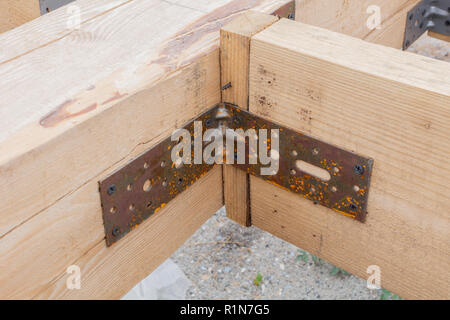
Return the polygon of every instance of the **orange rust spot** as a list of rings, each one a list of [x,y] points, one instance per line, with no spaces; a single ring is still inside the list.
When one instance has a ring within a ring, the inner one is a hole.
[[[47,128],[50,127],[54,127],[60,123],[68,119],[76,117],[94,110],[97,108],[97,103],[94,103],[83,109],[77,112],[72,113],[67,109],[77,101],[75,100],[68,100],[62,104],[56,109],[40,120],[40,125]]]
[[[119,93],[121,92],[116,91],[114,96],[108,99],[101,104],[103,105],[107,104],[115,100],[119,99],[128,95],[127,93],[121,94]]]

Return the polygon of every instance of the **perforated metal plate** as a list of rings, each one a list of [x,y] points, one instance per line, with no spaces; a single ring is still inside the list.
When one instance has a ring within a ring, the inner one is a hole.
[[[407,16],[405,33],[403,45],[403,49],[405,50],[412,44],[422,35],[429,30],[441,34],[450,36],[450,0],[423,0],[416,5],[413,9],[409,11]]]
[[[185,126],[194,141],[194,121],[202,121],[202,137],[207,129],[220,128],[222,133],[227,129],[241,129],[245,132],[249,129],[267,129],[269,138],[265,147],[267,152],[271,150],[273,138],[271,129],[277,129],[279,136],[279,169],[271,175],[261,175],[261,169],[265,167],[260,161],[256,164],[249,164],[249,140],[246,141],[245,164],[233,164],[238,168],[267,181],[286,190],[296,193],[317,204],[322,205],[347,216],[363,222],[366,216],[366,211],[373,160],[369,159],[331,145],[261,118],[230,104],[221,104],[209,110]],[[107,246],[117,241],[150,216],[158,213],[160,209],[206,174],[214,166],[206,164],[184,164],[178,167],[171,160],[172,149],[179,143],[168,138],[157,145],[99,183]],[[328,180],[302,171],[297,165],[297,160],[317,167],[328,175]],[[191,159],[194,159],[194,148],[191,148]],[[203,148],[208,144],[203,141]],[[235,158],[234,154],[226,156]]]
[[[228,127],[235,129],[241,128],[254,128],[271,130],[279,129],[279,169],[275,175],[261,175],[261,168],[269,166],[260,164],[250,165],[247,151],[245,164],[235,164],[235,166],[253,175],[261,178],[287,190],[301,195],[317,204],[319,204],[362,222],[365,220],[373,160],[342,149],[274,123],[230,105],[225,105],[232,117]],[[312,165],[324,171],[327,177],[323,179],[303,171],[297,166],[298,161]],[[268,132],[267,155],[271,149],[272,136]]]

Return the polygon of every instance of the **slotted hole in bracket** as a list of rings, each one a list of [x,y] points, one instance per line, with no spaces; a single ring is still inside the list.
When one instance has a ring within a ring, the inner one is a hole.
[[[313,176],[326,182],[330,180],[331,176],[329,172],[324,169],[320,168],[316,166],[301,160],[297,160],[296,163],[296,167],[301,171],[309,175]]]

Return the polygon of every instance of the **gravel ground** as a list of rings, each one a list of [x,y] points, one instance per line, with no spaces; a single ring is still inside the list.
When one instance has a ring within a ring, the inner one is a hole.
[[[366,286],[366,281],[357,277],[343,273],[334,274],[334,266],[324,261],[316,261],[313,256],[282,240],[255,227],[245,228],[226,218],[225,210],[223,207],[170,258],[191,282],[186,293],[186,299],[367,299],[380,299],[382,294],[379,290],[369,290]],[[424,36],[411,46],[408,51],[450,62],[450,44],[445,42]],[[259,274],[260,278],[255,282]]]
[[[330,275],[333,266],[323,261],[314,262],[311,255],[305,253],[294,246],[255,227],[245,228],[226,218],[225,208],[222,208],[175,253],[171,258],[194,284],[187,290],[186,299],[380,299],[380,293],[377,289],[373,291],[366,288],[366,281],[351,275]],[[254,281],[259,273],[262,277],[262,281],[257,286]]]

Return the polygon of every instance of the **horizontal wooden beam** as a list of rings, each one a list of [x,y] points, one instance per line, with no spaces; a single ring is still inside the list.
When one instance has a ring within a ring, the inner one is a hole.
[[[362,224],[255,178],[251,178],[251,208],[253,224],[363,278],[368,278],[367,268],[372,265],[380,266],[382,274],[381,285],[405,298],[427,298],[450,299],[450,273],[450,197],[448,191],[450,187],[450,112],[450,64],[429,58],[374,44],[323,29],[283,19],[253,37],[251,42],[250,75],[250,111],[259,115],[340,147],[374,159],[374,164],[366,224]]]

